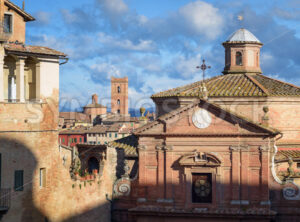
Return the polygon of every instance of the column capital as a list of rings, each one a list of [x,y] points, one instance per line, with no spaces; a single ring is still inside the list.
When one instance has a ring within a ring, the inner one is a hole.
[[[266,145],[263,145],[259,147],[259,150],[262,152],[267,152],[271,149]]]
[[[144,145],[139,145],[138,144],[137,149],[142,151],[146,150],[147,147]]]
[[[230,146],[229,148],[232,152],[237,151],[235,152],[239,151],[244,152],[248,152],[250,149],[251,148],[247,145],[240,145],[236,146]]]
[[[156,145],[155,149],[157,150],[155,151],[163,151],[164,150],[164,146],[162,145]]]
[[[165,147],[164,145],[164,150],[167,151],[172,151],[173,150],[173,146],[171,145],[166,145]]]

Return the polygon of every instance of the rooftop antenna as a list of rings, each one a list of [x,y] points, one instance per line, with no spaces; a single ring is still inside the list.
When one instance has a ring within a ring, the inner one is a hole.
[[[201,66],[198,66],[195,68],[203,70],[202,71],[202,81],[201,86],[200,88],[204,99],[207,99],[208,97],[207,89],[205,83],[205,71],[206,69],[210,69],[211,67],[212,66],[208,66],[205,64],[205,60],[203,58],[202,62],[203,62]]]
[[[25,0],[23,0],[22,7],[23,12],[25,9]]]

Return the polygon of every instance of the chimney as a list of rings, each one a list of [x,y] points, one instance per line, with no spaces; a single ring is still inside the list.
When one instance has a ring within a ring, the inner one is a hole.
[[[98,98],[97,94],[93,94],[95,95],[92,95],[92,103],[94,104],[98,104]]]

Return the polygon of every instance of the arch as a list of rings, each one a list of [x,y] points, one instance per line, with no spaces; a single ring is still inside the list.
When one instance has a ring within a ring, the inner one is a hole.
[[[99,171],[99,160],[98,162],[97,158],[93,157],[90,157],[88,161],[88,171],[91,175],[93,172],[93,170],[97,170],[98,173]]]
[[[240,51],[237,51],[236,54],[236,65],[241,66],[243,65],[243,61],[242,54]]]
[[[121,89],[119,85],[117,88],[118,93],[121,93]]]

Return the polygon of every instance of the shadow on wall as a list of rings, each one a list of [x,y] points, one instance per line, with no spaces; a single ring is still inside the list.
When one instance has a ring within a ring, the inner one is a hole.
[[[45,200],[47,203],[46,195],[39,195],[42,191],[41,187],[43,182],[40,170],[38,168],[38,163],[37,159],[30,149],[19,141],[5,138],[0,138],[0,182],[1,186],[0,201],[0,221],[7,222],[50,222],[46,215],[38,209],[36,203],[41,203]],[[79,215],[75,215],[68,219],[64,220],[64,222],[101,221],[101,213],[99,216],[99,212],[104,212],[103,209],[110,209],[110,202],[107,202],[91,209],[85,209],[85,212]],[[51,192],[51,190],[46,190],[46,192]],[[49,189],[47,186],[43,189]],[[63,220],[55,220],[59,222]]]

